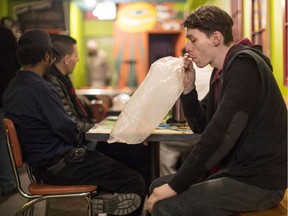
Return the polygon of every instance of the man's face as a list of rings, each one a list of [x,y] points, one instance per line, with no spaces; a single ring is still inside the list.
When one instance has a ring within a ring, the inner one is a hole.
[[[79,60],[78,54],[78,50],[76,45],[74,45],[73,48],[73,52],[72,54],[68,56],[67,65],[67,74],[72,74],[74,69],[76,65]]]
[[[188,40],[185,48],[188,53],[189,53],[189,57],[193,59],[191,60],[200,68],[204,67],[207,65],[212,63],[215,57],[215,47],[213,44],[211,37],[207,37],[207,35],[197,29],[187,29],[186,36]]]

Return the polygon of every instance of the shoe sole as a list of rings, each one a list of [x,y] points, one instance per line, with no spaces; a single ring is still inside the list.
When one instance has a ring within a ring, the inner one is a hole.
[[[117,194],[108,196],[106,195],[101,196],[101,195],[97,196],[93,199],[92,200],[93,211],[93,215],[95,215],[103,213],[115,215],[126,215],[134,211],[139,207],[141,203],[141,199],[139,195],[131,193],[132,194]]]

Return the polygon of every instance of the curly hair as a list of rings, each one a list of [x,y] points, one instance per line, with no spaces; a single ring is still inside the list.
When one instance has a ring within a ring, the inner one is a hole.
[[[224,44],[227,45],[231,42],[233,42],[233,38],[232,31],[233,21],[229,14],[220,8],[215,6],[207,5],[198,8],[189,15],[183,23],[183,26],[189,29],[197,29],[202,32],[206,34],[207,36],[211,36],[215,31],[218,31],[223,35],[224,39]]]

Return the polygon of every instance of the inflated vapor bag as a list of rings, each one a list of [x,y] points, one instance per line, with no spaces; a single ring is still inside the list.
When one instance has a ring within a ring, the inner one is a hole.
[[[131,97],[120,114],[111,132],[108,142],[110,143],[117,142],[121,142],[129,144],[135,144],[143,142],[153,131],[157,127],[172,108],[175,103],[180,96],[184,89],[183,82],[184,71],[183,66],[183,61],[182,57],[177,58],[175,57],[167,56],[155,61],[151,66],[144,80],[136,90]]]

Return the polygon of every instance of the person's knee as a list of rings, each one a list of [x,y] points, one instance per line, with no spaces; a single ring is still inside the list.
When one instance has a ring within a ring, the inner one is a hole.
[[[162,215],[169,216],[176,215],[180,215],[179,213],[179,209],[178,211],[177,206],[173,205],[168,201],[167,203],[166,200],[163,200],[156,203],[155,204],[153,208],[152,215],[155,216]],[[185,215],[187,215],[186,213]]]
[[[157,180],[156,178],[154,181],[153,180],[149,187],[149,194],[151,194],[153,192],[154,188],[159,187],[160,186],[158,181]]]
[[[143,177],[141,177],[143,176],[137,173],[138,174],[137,177],[137,181],[136,185],[138,185],[138,187],[137,187],[139,191],[138,193],[141,197],[145,197],[146,195],[146,191],[147,191],[146,187],[146,183]]]
[[[158,202],[154,205],[152,214],[153,216],[164,215],[166,216],[173,215],[171,211],[171,210],[167,204],[166,206],[164,201],[159,201],[161,202]]]
[[[172,174],[170,175],[162,176],[152,181],[151,185],[150,183],[149,192],[151,194],[153,192],[154,188],[158,187],[169,182],[173,177],[176,174]]]

